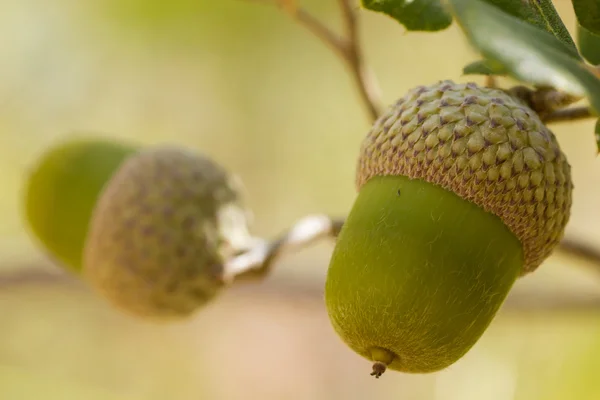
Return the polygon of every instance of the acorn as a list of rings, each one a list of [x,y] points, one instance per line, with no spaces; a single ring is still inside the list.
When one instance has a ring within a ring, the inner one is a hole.
[[[83,267],[84,276],[93,288],[116,307],[132,315],[156,320],[186,318],[213,299],[229,282],[224,265],[226,260],[250,247],[253,240],[248,230],[249,212],[244,203],[242,183],[237,178],[207,156],[176,147],[162,146],[141,150],[123,162],[102,190],[92,215],[84,246]]]
[[[27,172],[23,193],[23,214],[30,233],[46,254],[67,270],[77,274],[81,271],[83,247],[90,217],[101,190],[123,161],[140,149],[136,144],[98,138],[82,137],[72,137],[49,148],[41,154]]]
[[[388,369],[409,373],[428,373],[442,370],[462,358],[476,343],[488,327],[517,279],[536,270],[559,243],[569,218],[572,199],[571,168],[554,135],[527,105],[500,89],[443,81],[433,85],[415,87],[395,103],[375,122],[361,146],[356,175],[357,197],[338,238],[329,266],[325,288],[326,307],[333,327],[342,340],[355,352],[373,363],[371,375],[378,377]]]

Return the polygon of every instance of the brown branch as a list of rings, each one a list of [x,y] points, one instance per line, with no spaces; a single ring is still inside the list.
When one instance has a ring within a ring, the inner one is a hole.
[[[342,11],[345,26],[347,41],[347,54],[345,59],[352,74],[359,92],[372,120],[376,120],[383,110],[382,98],[380,87],[376,77],[369,67],[365,63],[359,35],[359,22],[355,6],[353,0],[338,0]]]
[[[489,88],[494,88],[494,89],[498,87],[498,84],[496,76],[492,75],[487,75],[485,76],[484,85]]]
[[[338,35],[321,22],[310,13],[303,8],[297,5],[295,0],[245,0],[248,1],[276,5],[297,22],[305,28],[325,44],[338,55],[343,58],[347,58],[347,50],[346,39]]]
[[[32,285],[41,285],[70,284],[77,281],[65,273],[49,271],[38,267],[23,267],[12,270],[0,272],[0,290],[16,287],[20,287]]]
[[[288,231],[273,241],[259,240],[254,248],[232,259],[226,266],[231,280],[260,279],[269,274],[274,266],[283,256],[305,248],[323,239],[337,237],[345,221],[340,218],[333,218],[323,215],[312,215],[301,219]],[[503,308],[503,312],[512,313],[587,311],[600,312],[600,296],[590,292],[568,291],[557,292],[553,290],[538,291],[517,290],[510,294]],[[0,290],[33,285],[53,286],[67,284],[71,285],[81,282],[74,277],[61,271],[52,271],[39,266],[24,266],[13,271],[0,273]],[[274,296],[288,300],[301,297],[309,299],[321,299],[323,288],[308,281],[289,280],[283,276],[262,284],[258,293],[254,287],[234,286],[234,290],[249,291],[255,295]],[[564,239],[556,252],[582,259],[596,265],[600,265],[600,249],[580,243],[571,239]]]
[[[500,312],[505,315],[538,313],[579,312],[600,312],[600,295],[589,291],[564,290],[559,292],[549,289],[530,289],[524,290],[512,290]],[[277,277],[271,280],[266,281],[258,287],[250,285],[241,285],[233,286],[231,290],[257,298],[258,297],[278,299],[278,301],[289,302],[296,300],[322,302],[323,287],[314,283],[314,281],[283,277]],[[48,271],[42,266],[27,266],[11,271],[0,272],[0,290],[29,287],[39,285],[46,287],[67,286],[71,288],[84,288],[80,281],[65,273]],[[341,226],[339,220],[333,220],[334,226],[330,232],[333,237]],[[321,231],[323,237],[329,236],[326,229]],[[590,249],[583,251],[585,258]],[[594,251],[594,255],[598,257],[598,251]]]
[[[598,272],[600,272],[600,249],[597,248],[572,239],[565,238],[561,242],[557,250],[560,253],[581,259],[582,260],[588,262],[597,266]]]
[[[344,58],[346,57],[346,47],[345,38],[340,37],[306,10],[298,6],[295,0],[246,0],[260,3],[273,4],[279,6],[282,10],[319,39],[338,55]]]
[[[568,108],[557,110],[549,114],[542,119],[546,123],[571,122],[577,120],[587,119],[594,116],[592,111],[590,107],[576,107]]]
[[[589,293],[581,293],[575,290],[569,290],[568,292],[554,293],[540,292],[539,294],[536,290],[526,291],[512,292],[507,298],[505,303],[502,308],[502,313],[510,314],[531,313],[537,313],[544,312],[548,313],[567,312],[567,313],[575,311],[580,312],[587,311],[597,313],[600,311],[600,296]]]
[[[514,316],[545,313],[553,315],[557,313],[581,312],[600,313],[600,293],[589,290],[566,289],[562,290],[556,290],[552,288],[533,288],[515,287],[509,294],[501,310],[501,314],[508,316]],[[284,303],[297,301],[308,302],[315,302],[321,310],[323,295],[323,285],[311,279],[304,279],[296,277],[278,276],[263,282],[259,286],[251,285],[235,285],[230,289],[243,297],[247,296],[254,299],[261,297],[268,299],[275,299]],[[303,266],[297,265],[298,269]]]
[[[338,0],[341,8],[346,34],[340,37],[306,10],[296,4],[295,0],[246,0],[251,1],[276,4],[284,11],[329,47],[343,60],[350,71],[358,89],[362,100],[368,110],[371,120],[375,120],[382,112],[383,106],[379,84],[375,76],[364,61],[358,30],[359,26],[356,9],[352,0]]]
[[[543,121],[548,121],[548,117],[570,105],[571,105],[583,99],[579,96],[575,96],[555,89],[551,87],[541,87],[532,88],[522,85],[518,85],[504,90],[506,93],[523,101],[534,111],[538,114]]]

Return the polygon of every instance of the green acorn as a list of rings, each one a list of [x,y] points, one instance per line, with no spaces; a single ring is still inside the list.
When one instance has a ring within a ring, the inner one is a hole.
[[[31,167],[27,174],[23,194],[24,218],[32,235],[46,253],[69,271],[76,273],[81,272],[83,246],[93,208],[103,187],[125,159],[140,149],[134,144],[96,138],[71,138],[50,148],[41,155]]]
[[[358,196],[339,236],[329,267],[325,289],[326,306],[334,329],[348,346],[361,356],[373,362],[373,375],[378,377],[387,369],[412,373],[434,372],[452,365],[470,350],[488,327],[518,277],[534,271],[551,253],[561,239],[570,214],[573,187],[570,166],[554,135],[528,106],[501,90],[445,81],[412,89],[377,120],[362,144],[357,171]]]
[[[115,306],[133,315],[155,319],[170,319],[187,317],[215,297],[228,282],[224,268],[225,260],[251,246],[252,239],[248,230],[248,211],[243,200],[241,182],[209,157],[179,148],[163,146],[141,150],[124,162],[104,187],[91,218],[84,249],[84,275],[91,286]]]

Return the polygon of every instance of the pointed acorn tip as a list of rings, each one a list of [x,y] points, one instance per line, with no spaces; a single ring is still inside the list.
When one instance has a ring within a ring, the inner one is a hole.
[[[373,369],[372,373],[370,375],[376,377],[374,378],[379,379],[383,373],[385,373],[387,366],[385,363],[378,361],[373,364],[372,370]]]

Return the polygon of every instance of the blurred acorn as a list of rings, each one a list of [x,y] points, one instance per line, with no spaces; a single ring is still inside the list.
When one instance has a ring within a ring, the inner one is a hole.
[[[157,319],[187,317],[215,297],[228,282],[224,265],[227,259],[249,247],[253,241],[248,229],[249,213],[242,199],[242,186],[239,180],[210,158],[181,148],[163,146],[141,150],[127,159],[110,179],[103,190],[92,215],[84,250],[84,274],[87,281],[115,306],[132,314]]]
[[[95,138],[78,138],[67,140],[51,147],[40,156],[28,172],[24,189],[24,217],[30,231],[46,253],[69,271],[79,273],[82,267],[82,252],[90,218],[100,192],[106,183],[125,159],[140,149],[134,144]]]

